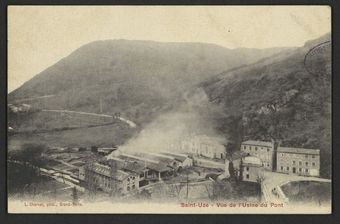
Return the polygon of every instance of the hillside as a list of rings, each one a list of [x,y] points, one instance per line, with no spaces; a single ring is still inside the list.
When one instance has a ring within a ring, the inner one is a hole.
[[[161,43],[150,41],[107,40],[93,42],[83,46],[42,72],[8,95],[8,103],[14,103],[18,101],[32,105],[35,110],[46,109],[60,109],[109,114],[120,112],[122,116],[139,124],[147,124],[155,117],[163,112],[176,108],[181,98],[182,93],[211,76],[228,69],[251,63],[282,51],[289,51],[289,48],[277,48],[261,50],[253,49],[239,49],[231,50],[213,44],[191,43]],[[19,122],[14,122],[15,117],[10,115],[9,122],[16,129],[39,129],[42,124],[45,128],[52,127],[57,123],[66,123],[62,121],[53,121],[54,117],[48,118],[45,114],[41,116],[32,116]],[[25,102],[25,98],[33,99],[34,97],[53,96]]]
[[[224,72],[213,78],[207,80],[200,85],[208,95],[211,102],[222,107],[224,111],[224,115],[218,118],[219,130],[237,143],[235,149],[242,140],[250,139],[267,140],[274,140],[282,145],[296,147],[317,148],[321,149],[321,175],[330,176],[331,152],[331,50],[330,43],[323,43],[331,40],[330,33],[316,40],[308,41],[304,46],[293,51],[278,54],[274,57],[262,60],[253,64]]]

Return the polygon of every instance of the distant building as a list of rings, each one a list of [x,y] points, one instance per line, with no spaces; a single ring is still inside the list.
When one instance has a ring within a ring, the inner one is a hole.
[[[29,112],[32,108],[32,106],[28,104],[20,104],[18,105],[8,104],[8,107],[10,111],[14,113],[23,112]]]
[[[148,163],[150,164],[147,164],[148,171],[147,174],[147,178],[151,180],[156,180],[158,179],[160,181],[164,179],[170,178],[173,174],[174,168],[171,167],[166,164],[162,163],[156,163],[158,164],[152,163]]]
[[[178,168],[185,168],[193,166],[193,159],[188,156],[188,155],[176,153],[168,152],[162,152],[161,154],[169,156],[173,158],[178,164]]]
[[[115,170],[110,166],[98,163],[93,163],[85,168],[85,181],[90,189],[91,190],[98,190],[110,193],[113,192],[118,192],[122,194],[125,194],[131,191],[139,188],[139,175],[134,172],[130,172],[126,170],[125,171],[121,170]]]
[[[197,136],[192,136],[182,141],[181,146],[182,151],[186,153],[190,153],[194,155],[201,156],[213,159],[225,159],[226,157],[226,151],[225,146],[221,143],[221,139],[204,135],[195,135]]]
[[[110,154],[114,151],[118,149],[115,147],[99,147],[97,150],[98,154],[100,154],[106,156]]]
[[[139,176],[138,181],[138,183],[135,183],[137,189],[140,187],[142,187],[149,184],[148,173],[149,170],[148,169],[146,166],[146,164],[139,162],[135,161],[133,162],[125,163],[125,165],[120,169],[128,173],[134,173]],[[132,189],[132,186],[131,187]]]
[[[277,172],[292,174],[311,176],[319,176],[320,172],[320,150],[316,149],[295,148],[289,147],[278,147],[277,152]]]
[[[275,166],[273,161],[275,156],[274,147],[273,143],[271,142],[259,141],[250,140],[242,142],[241,147],[241,151],[248,154],[248,155],[258,157],[263,165],[264,169],[272,171],[274,167],[272,166]]]
[[[241,180],[251,182],[258,182],[262,172],[264,168],[262,164],[262,162],[259,158],[252,156],[249,156],[242,158],[239,176]]]

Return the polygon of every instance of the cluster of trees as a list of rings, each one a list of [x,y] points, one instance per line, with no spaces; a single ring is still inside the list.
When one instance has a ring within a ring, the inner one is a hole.
[[[38,144],[30,143],[22,145],[22,149],[14,151],[10,151],[8,157],[8,187],[9,193],[24,193],[25,189],[27,189],[33,184],[39,182],[43,180],[43,178],[41,178],[40,171],[39,167],[43,167],[46,163],[46,160],[43,159],[43,154],[46,148],[44,145]]]

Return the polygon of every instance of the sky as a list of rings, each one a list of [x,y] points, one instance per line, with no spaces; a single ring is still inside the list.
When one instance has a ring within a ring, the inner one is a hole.
[[[17,88],[37,74],[44,70],[83,45],[93,41],[111,39],[146,40],[151,40],[163,42],[195,42],[212,43],[228,48],[260,48],[301,46],[308,40],[317,38],[331,31],[331,8],[326,6],[181,6],[8,6],[8,93]]]

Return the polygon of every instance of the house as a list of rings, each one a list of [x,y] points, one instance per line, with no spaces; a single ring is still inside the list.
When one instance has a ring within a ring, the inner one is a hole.
[[[124,163],[126,164],[120,169],[123,171],[127,172],[134,173],[139,176],[138,180],[138,184],[136,183],[137,188],[145,186],[149,184],[149,180],[147,176],[149,169],[147,168],[145,163],[135,161],[133,162]]]
[[[129,172],[118,169],[118,170],[114,169],[108,165],[103,164],[95,162],[96,163],[92,163],[85,167],[85,181],[87,185],[90,190],[96,190],[103,191],[108,193],[117,192],[123,194],[125,194],[131,191],[139,188],[139,175],[133,172]]]
[[[170,156],[175,160],[178,162],[178,166],[179,168],[183,168],[192,167],[193,165],[193,159],[191,158],[187,155],[178,153],[168,152],[162,152],[161,154],[165,155]]]
[[[141,158],[147,159],[152,163],[161,163],[174,169],[175,170],[177,170],[179,166],[178,161],[176,161],[174,157],[168,155],[157,153],[146,152],[144,153],[139,153],[135,155],[137,155]]]
[[[193,166],[193,159],[188,156],[189,155],[175,153],[167,152],[162,152],[160,153],[140,153],[139,155],[144,158],[147,158],[158,163],[162,163],[166,164],[171,167],[175,170],[177,171],[182,169],[185,168]]]
[[[166,164],[162,163],[150,163],[148,164],[147,165],[148,170],[147,174],[147,178],[151,180],[155,180],[156,178],[160,181],[169,177],[173,175],[174,168],[171,167]]]
[[[213,159],[225,159],[226,157],[226,151],[225,147],[220,138],[213,137],[204,135],[194,135],[196,136],[191,136],[185,139],[181,142],[181,149],[183,152],[190,153],[197,156],[201,156]]]
[[[118,187],[118,192],[125,194],[135,190],[139,188],[139,175],[134,172],[130,172],[121,170],[117,170],[117,171],[114,176],[114,183],[116,183]]]
[[[111,192],[112,190],[112,172],[111,167],[106,165],[95,162],[96,163],[91,163],[84,167],[85,177],[85,181],[89,189],[97,191],[98,190],[106,192]]]
[[[278,147],[277,152],[277,172],[285,173],[290,174],[310,176],[319,176],[320,170],[320,150],[318,149],[293,148],[291,147]]]
[[[262,162],[259,158],[252,156],[247,156],[243,158],[242,158],[239,175],[240,179],[244,181],[253,182],[257,183],[258,182],[264,168],[262,164]]]
[[[110,154],[114,151],[118,149],[115,147],[110,147],[112,148],[108,147],[101,147],[97,149],[98,154],[106,156]]]
[[[241,148],[239,149],[243,152],[249,154],[247,155],[258,157],[261,161],[263,165],[264,169],[271,171],[275,169],[274,159],[275,155],[274,146],[272,142],[250,140],[241,143]]]

